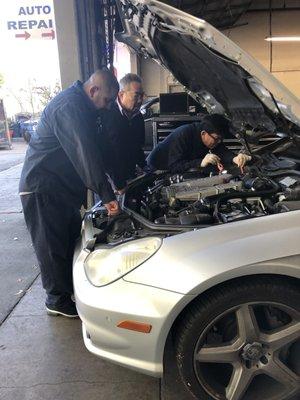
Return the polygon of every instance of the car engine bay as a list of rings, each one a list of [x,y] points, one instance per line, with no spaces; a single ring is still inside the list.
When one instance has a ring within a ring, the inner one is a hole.
[[[143,237],[155,234],[165,236],[171,235],[189,230],[200,229],[211,226],[296,210],[300,210],[300,163],[293,159],[272,156],[255,158],[256,161],[245,167],[243,171],[236,167],[232,167],[222,173],[217,173],[212,171],[196,171],[179,174],[162,173],[145,175],[133,180],[125,194],[121,199],[123,212],[117,216],[112,218],[108,217],[103,207],[95,206],[91,213],[94,228],[101,230],[97,235],[96,242],[101,243],[115,244],[135,238]]]

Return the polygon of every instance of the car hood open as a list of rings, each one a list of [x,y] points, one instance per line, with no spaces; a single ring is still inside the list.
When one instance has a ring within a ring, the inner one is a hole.
[[[236,131],[257,130],[263,133],[268,132],[281,131],[285,125],[285,132],[291,134],[287,127],[293,125],[297,132],[300,125],[300,100],[294,95],[251,56],[241,49],[219,31],[206,22],[160,2],[153,0],[132,1],[124,0],[118,0],[117,4],[124,30],[115,34],[118,40],[124,42],[146,58],[151,58],[167,68],[192,96],[200,102],[211,113],[223,113],[230,118]]]

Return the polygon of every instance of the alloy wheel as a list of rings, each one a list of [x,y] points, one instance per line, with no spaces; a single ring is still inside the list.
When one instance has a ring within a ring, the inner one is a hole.
[[[195,348],[194,357],[194,364],[195,374],[200,384],[213,399],[220,400],[286,400],[297,394],[300,388],[299,366],[300,330],[300,317],[297,311],[285,305],[272,303],[244,303],[219,315],[202,333]]]

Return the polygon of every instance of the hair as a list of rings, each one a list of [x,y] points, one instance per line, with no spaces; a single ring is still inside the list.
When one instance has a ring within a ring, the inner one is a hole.
[[[117,91],[119,90],[119,85],[117,80],[113,73],[110,70],[106,69],[99,69],[94,72],[84,84],[84,86],[88,86],[97,84],[100,81],[105,82],[105,83],[109,89]]]
[[[216,133],[220,136],[223,137],[228,135],[230,128],[230,124],[229,120],[222,115],[220,114],[212,114],[204,117],[201,123],[201,126],[202,130],[206,131],[209,133]]]
[[[142,83],[142,79],[136,74],[132,73],[127,73],[120,81],[120,90],[124,90],[125,87],[129,85],[133,82],[135,82]]]

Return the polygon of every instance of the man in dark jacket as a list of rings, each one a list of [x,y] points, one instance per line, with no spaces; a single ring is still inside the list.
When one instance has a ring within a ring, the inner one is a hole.
[[[55,97],[44,110],[36,130],[30,141],[23,168],[19,187],[25,220],[30,233],[40,267],[43,286],[47,293],[46,307],[49,314],[76,317],[77,313],[75,304],[72,300],[73,287],[72,282],[72,259],[76,239],[80,233],[81,221],[79,209],[86,199],[86,189],[89,188],[98,193],[110,215],[116,214],[119,209],[115,196],[106,176],[102,160],[101,149],[97,144],[101,124],[98,118],[98,110],[108,107],[115,100],[118,90],[118,84],[115,78],[109,71],[99,70],[94,73],[88,81],[83,84],[78,81]]]
[[[220,171],[223,167],[223,164],[235,163],[238,167],[242,167],[252,158],[248,155],[241,153],[236,156],[222,143],[223,136],[229,128],[229,123],[225,118],[217,114],[208,116],[204,117],[202,121],[178,127],[166,138],[154,148],[147,158],[147,163],[152,170],[168,170],[173,173],[179,173],[187,171],[190,169],[199,169],[204,168],[210,165],[215,165]]]
[[[110,111],[104,113],[104,121],[105,128],[104,132],[108,135],[107,142],[109,146],[106,152],[106,165],[110,165],[110,175],[116,188],[120,191],[125,188],[127,181],[135,177],[137,167],[143,169],[146,165],[143,149],[145,134],[144,120],[139,110],[143,100],[144,95],[141,78],[135,74],[129,73],[120,80],[120,89],[117,100]]]

